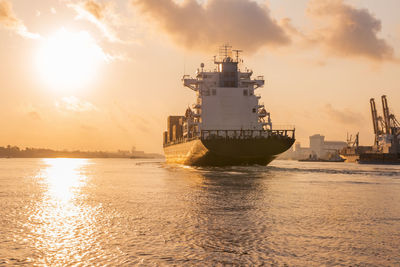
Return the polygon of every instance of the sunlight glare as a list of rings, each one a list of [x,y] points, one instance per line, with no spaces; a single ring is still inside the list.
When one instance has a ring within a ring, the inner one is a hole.
[[[96,244],[93,238],[98,211],[98,207],[94,207],[84,203],[85,195],[81,189],[87,185],[86,167],[91,164],[89,159],[54,158],[52,159],[43,159],[43,167],[37,175],[37,179],[44,189],[44,194],[41,200],[34,207],[30,216],[28,225],[31,230],[31,237],[35,240],[34,244],[37,251],[51,251],[51,253],[39,255],[37,261],[39,266],[64,266],[69,264],[73,261],[80,262],[83,260],[82,251],[87,251]]]
[[[63,28],[50,37],[43,40],[43,44],[37,55],[37,68],[41,77],[52,89],[57,90],[70,91],[76,89],[80,89],[88,85],[95,77],[98,69],[101,63],[107,60],[104,51],[98,45],[89,33],[84,31],[76,32],[69,31]]]
[[[61,201],[66,202],[70,201],[74,195],[74,191],[80,188],[84,184],[86,177],[80,174],[80,169],[88,164],[88,160],[84,159],[69,159],[60,158],[56,159],[45,159],[44,162],[50,166],[45,170],[45,176],[47,179],[48,187],[48,191],[51,197],[58,199]]]

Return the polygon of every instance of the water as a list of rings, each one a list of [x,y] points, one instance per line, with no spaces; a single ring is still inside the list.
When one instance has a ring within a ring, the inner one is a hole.
[[[194,168],[178,166],[170,166],[158,161],[107,159],[92,160],[78,159],[0,159],[0,265],[40,265],[59,266],[79,264],[86,265],[126,265],[157,266],[172,265],[181,266],[248,265],[331,266],[336,265],[387,266],[400,264],[400,166],[374,166],[336,163],[315,163],[284,161],[275,161],[267,167]]]

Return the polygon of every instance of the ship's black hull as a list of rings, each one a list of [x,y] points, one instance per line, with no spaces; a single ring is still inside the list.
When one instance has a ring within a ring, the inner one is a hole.
[[[362,153],[364,154],[360,154],[358,162],[360,164],[379,164],[396,165],[400,165],[400,154],[377,153]]]
[[[191,141],[165,146],[164,150],[167,162],[174,163],[197,166],[222,166],[245,165],[267,165],[279,155],[289,149],[294,144],[294,139],[280,136],[272,136],[268,138],[231,139],[219,138],[206,140],[196,139]]]

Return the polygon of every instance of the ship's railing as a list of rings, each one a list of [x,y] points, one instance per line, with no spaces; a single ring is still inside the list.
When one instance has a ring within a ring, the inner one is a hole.
[[[268,138],[272,137],[285,138],[295,139],[295,128],[290,129],[262,130],[202,130],[198,136],[194,136],[189,138],[183,137],[177,139],[164,144],[164,147],[168,146],[187,142],[199,139],[203,140],[220,139],[243,139],[264,138]]]
[[[274,130],[202,130],[201,133],[200,138],[204,140],[213,139],[246,139],[259,138],[280,137],[284,137],[294,139],[295,137],[295,128],[290,129]]]
[[[164,143],[163,146],[166,147],[172,145],[183,143],[198,139],[201,137],[197,136],[193,136],[195,137],[191,137],[189,138],[185,137],[177,138],[177,139],[173,141],[169,141],[168,143]]]
[[[275,124],[274,122],[273,127],[274,129],[285,130],[291,130],[295,129],[295,126],[290,124]]]

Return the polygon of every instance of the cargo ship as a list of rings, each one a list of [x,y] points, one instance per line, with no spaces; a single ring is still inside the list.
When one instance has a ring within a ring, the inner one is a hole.
[[[329,156],[331,157],[325,158],[319,158],[315,155],[309,155],[309,157],[307,158],[300,159],[297,161],[302,162],[344,162],[345,160],[337,154],[333,155]]]
[[[384,94],[381,98],[382,102],[383,116],[378,116],[374,97],[370,99],[370,103],[373,127],[375,137],[373,146],[359,146],[358,141],[358,133],[356,136],[356,141],[341,151],[340,156],[348,162],[356,162],[362,164],[400,164],[400,124],[393,113],[391,115],[388,103],[387,98]]]
[[[226,45],[220,49],[219,56],[214,58],[215,69],[208,71],[204,70],[205,66],[202,62],[196,73],[195,79],[185,74],[182,80],[184,86],[192,90],[196,93],[195,103],[187,108],[184,116],[169,116],[167,120],[167,130],[163,135],[163,145],[166,161],[170,163],[204,166],[249,165],[266,165],[291,147],[295,140],[295,127],[285,127],[274,129],[271,119],[270,114],[260,102],[261,96],[256,94],[257,89],[264,86],[265,82],[262,76],[252,78],[253,72],[247,68],[240,70],[243,61],[240,57],[240,50],[232,50],[231,46]]]
[[[347,147],[343,148],[339,153],[340,153],[340,157],[347,163],[358,163],[361,154],[367,153],[372,151],[372,146],[360,146],[359,143],[359,134],[358,132],[355,136],[354,141],[352,137],[353,136],[348,137],[347,140]]]

